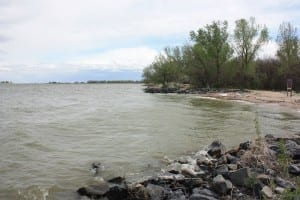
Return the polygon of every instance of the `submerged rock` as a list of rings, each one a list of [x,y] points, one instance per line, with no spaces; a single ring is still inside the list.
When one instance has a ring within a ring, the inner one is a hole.
[[[109,185],[105,182],[95,185],[91,185],[86,187],[79,188],[77,191],[78,194],[82,196],[86,196],[90,198],[95,198],[95,199],[99,198],[104,197],[109,190]]]

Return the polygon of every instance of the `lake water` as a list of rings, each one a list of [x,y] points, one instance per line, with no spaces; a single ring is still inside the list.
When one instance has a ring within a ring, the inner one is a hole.
[[[138,84],[68,84],[64,85],[32,84],[1,84],[0,92],[0,199],[77,199],[76,191],[79,187],[93,182],[98,179],[90,174],[89,169],[93,162],[101,162],[105,168],[100,175],[106,179],[116,175],[126,176],[130,180],[153,174],[166,165],[163,160],[166,155],[171,159],[202,149],[215,139],[219,139],[229,148],[242,142],[256,137],[255,118],[259,121],[261,132],[265,134],[297,133],[300,129],[300,112],[273,105],[257,105],[246,103],[204,99],[197,95],[175,95],[147,94],[143,92],[143,86]]]

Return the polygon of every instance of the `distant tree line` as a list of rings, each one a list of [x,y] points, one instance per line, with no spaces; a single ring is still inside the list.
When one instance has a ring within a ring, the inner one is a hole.
[[[152,84],[159,84],[165,87],[176,84],[189,84],[193,87],[198,88],[242,88],[259,89],[280,90],[285,89],[286,78],[292,78],[295,85],[299,84],[297,89],[300,90],[300,63],[299,38],[297,34],[297,30],[290,22],[284,22],[280,25],[276,41],[279,47],[275,57],[265,58],[258,58],[257,56],[263,45],[267,43],[270,39],[267,27],[255,23],[255,18],[251,17],[249,20],[243,19],[236,20],[232,35],[228,31],[228,25],[227,21],[214,21],[196,31],[191,31],[190,36],[191,44],[173,47],[166,47],[163,53],[159,54],[152,63],[143,70],[143,79],[145,83]]]

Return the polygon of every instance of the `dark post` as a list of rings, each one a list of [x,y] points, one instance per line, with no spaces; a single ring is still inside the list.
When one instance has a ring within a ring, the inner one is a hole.
[[[290,92],[290,96],[292,96],[292,92],[293,80],[291,79],[287,79],[287,97],[289,92]]]

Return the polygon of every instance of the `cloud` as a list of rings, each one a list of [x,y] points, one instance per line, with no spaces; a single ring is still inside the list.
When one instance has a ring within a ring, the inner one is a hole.
[[[233,30],[234,21],[240,18],[247,18],[254,16],[259,24],[266,24],[272,34],[272,37],[276,36],[279,24],[283,21],[289,21],[297,25],[300,18],[300,2],[295,0],[281,0],[275,1],[269,0],[261,1],[255,0],[251,1],[241,0],[206,1],[192,0],[183,1],[179,0],[153,0],[149,1],[143,0],[124,0],[120,1],[112,0],[42,0],[38,1],[32,0],[0,0],[0,66],[8,68],[17,73],[28,70],[28,66],[35,66],[34,69],[41,74],[48,72],[46,67],[52,67],[52,71],[58,70],[62,71],[94,69],[102,69],[121,70],[125,69],[140,70],[144,66],[151,63],[152,59],[166,44],[171,46],[181,44],[188,39],[188,32],[210,23],[214,20],[229,20],[230,30]],[[270,52],[275,51],[275,45],[271,42],[265,51]]]

